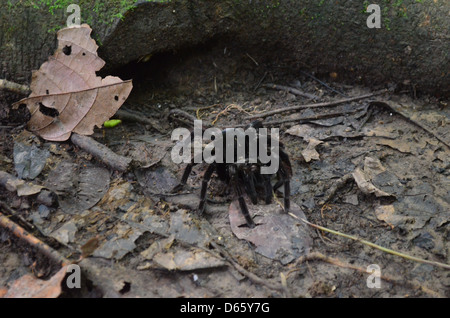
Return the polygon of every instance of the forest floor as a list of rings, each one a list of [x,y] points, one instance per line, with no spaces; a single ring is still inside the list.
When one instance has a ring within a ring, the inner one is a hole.
[[[45,186],[58,194],[59,207],[45,205],[34,196],[18,196],[1,187],[0,194],[4,214],[69,260],[78,260],[87,241],[98,245],[80,264],[84,284],[81,290],[64,289],[63,297],[124,296],[133,297],[450,297],[450,270],[400,257],[344,237],[305,225],[301,220],[288,216],[301,235],[285,224],[280,237],[262,236],[264,219],[255,227],[261,236],[255,241],[237,238],[237,233],[253,231],[243,226],[232,225],[234,193],[214,175],[208,187],[206,212],[201,216],[196,215],[203,175],[208,164],[202,163],[195,166],[184,189],[175,194],[170,192],[181,180],[185,164],[176,164],[171,160],[172,132],[177,127],[191,128],[189,119],[182,116],[181,111],[218,128],[234,127],[250,123],[249,117],[280,108],[343,99],[375,92],[365,87],[339,83],[339,73],[320,77],[331,89],[304,73],[295,72],[281,61],[260,61],[257,56],[234,47],[218,44],[181,55],[155,56],[145,63],[141,61],[119,72],[123,79],[133,78],[133,91],[122,108],[154,120],[154,126],[125,121],[116,127],[97,129],[93,137],[117,153],[133,159],[135,164],[126,174],[113,171],[92,156],[68,142],[45,142],[20,128],[2,127],[0,137],[2,141],[1,170],[17,176],[18,169],[16,153],[33,145],[45,153],[40,160],[44,168],[31,182]],[[281,140],[292,164],[291,205],[310,222],[415,257],[450,265],[450,244],[449,113],[444,102],[428,96],[412,96],[415,92],[388,92],[381,95],[328,107],[307,108],[291,112],[281,112],[262,119],[267,128],[279,128]],[[30,273],[42,279],[50,277],[59,269],[46,257],[0,228],[0,287],[6,292],[22,275]],[[277,202],[266,207],[262,200],[255,206],[249,203],[250,214],[257,214],[259,209],[269,209],[275,221],[282,217],[286,221]],[[282,89],[272,89],[267,83],[287,86],[318,97],[315,101]],[[362,173],[377,192],[370,193],[356,180],[355,173]],[[287,243],[282,255],[265,251],[275,246],[268,244],[273,238],[275,245]],[[368,268],[380,269],[380,286],[371,286],[377,281]],[[283,196],[282,186],[278,195],[280,203]]]

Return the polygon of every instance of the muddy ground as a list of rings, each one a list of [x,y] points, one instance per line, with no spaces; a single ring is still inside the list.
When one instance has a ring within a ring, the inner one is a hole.
[[[189,119],[170,114],[171,110],[181,110],[219,128],[233,127],[251,122],[246,117],[265,111],[314,102],[286,91],[263,86],[270,83],[292,87],[317,96],[320,103],[374,92],[365,87],[341,83],[338,74],[314,74],[339,93],[279,60],[262,60],[257,54],[229,44],[215,43],[192,51],[151,57],[149,61],[139,61],[116,72],[124,79],[133,78],[134,88],[123,108],[133,112],[138,112],[154,120],[155,126],[126,121],[112,129],[97,129],[93,137],[117,153],[134,159],[135,166],[127,173],[114,172],[92,156],[68,142],[52,143],[23,132],[23,127],[2,127],[2,170],[18,176],[14,155],[20,144],[46,151],[41,162],[44,168],[32,181],[58,193],[59,205],[44,204],[34,196],[17,196],[1,188],[1,200],[10,212],[5,214],[70,260],[77,260],[85,243],[97,237],[99,245],[90,256],[80,262],[84,279],[82,290],[65,290],[61,296],[78,297],[120,296],[125,297],[450,297],[450,270],[403,258],[328,232],[305,226],[300,220],[291,218],[292,224],[308,234],[295,238],[317,257],[305,260],[302,256],[305,251],[291,245],[286,255],[264,256],[253,243],[236,237],[229,218],[230,203],[236,196],[214,175],[208,189],[208,202],[205,214],[199,218],[195,213],[206,163],[195,166],[186,186],[176,194],[169,191],[179,183],[185,165],[172,163],[170,152],[172,147],[171,132],[178,127],[189,127]],[[449,114],[446,102],[411,91],[393,91],[369,99],[328,107],[277,114],[263,119],[266,124],[280,129],[280,137],[292,162],[291,203],[299,207],[308,221],[415,257],[450,264]],[[7,288],[23,274],[33,273],[44,280],[54,274],[58,267],[45,257],[10,235],[5,229],[0,231],[0,285]],[[370,175],[371,184],[386,195],[366,194],[350,175],[359,169]],[[367,266],[377,264],[382,272],[381,288],[369,288]],[[390,102],[400,107],[395,111],[373,100]],[[265,206],[261,199],[257,207],[249,204],[251,214]],[[299,120],[327,113],[332,114],[319,120]],[[279,205],[270,205],[271,213],[282,214]],[[312,149],[308,148],[311,138],[321,141]],[[333,194],[329,190],[347,177]],[[292,120],[278,125],[269,122]]]

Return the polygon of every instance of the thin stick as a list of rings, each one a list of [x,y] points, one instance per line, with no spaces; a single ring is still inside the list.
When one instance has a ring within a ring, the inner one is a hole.
[[[252,273],[248,271],[235,261],[233,259],[228,253],[227,251],[213,241],[211,241],[210,244],[221,253],[222,253],[225,258],[235,269],[255,283],[263,285],[273,290],[283,291],[285,292],[286,290],[284,286],[275,282],[265,280]]]
[[[270,116],[275,114],[303,109],[310,108],[328,107],[337,105],[350,102],[368,98],[378,95],[383,94],[388,92],[388,90],[383,90],[369,94],[362,95],[345,99],[338,100],[336,101],[319,103],[302,105],[295,106],[278,109],[261,113],[251,116],[250,116],[245,119],[251,119],[262,118]]]
[[[311,78],[319,83],[328,89],[344,97],[348,97],[348,96],[341,92],[333,88],[324,82],[320,80],[314,76],[303,71],[299,71],[303,74]]]
[[[348,234],[343,233],[333,230],[311,223],[304,219],[298,217],[292,213],[288,214],[296,219],[297,219],[314,228],[327,232],[340,236],[359,242],[363,244],[380,250],[387,253],[402,257],[403,258],[414,261],[428,264],[440,267],[447,269],[450,269],[450,265],[438,262],[426,260],[389,249],[373,243]]]
[[[27,85],[23,85],[13,82],[2,79],[0,79],[0,89],[2,89],[10,91],[17,94],[23,95],[27,95],[30,93],[30,89]]]
[[[127,157],[122,156],[115,153],[110,149],[106,146],[94,140],[93,138],[73,133],[71,136],[71,140],[74,144],[87,152],[91,154],[99,160],[103,162],[111,168],[118,171],[123,172],[127,171],[130,166],[132,162],[132,159]]]
[[[318,260],[337,266],[344,268],[352,269],[358,271],[362,273],[368,274],[367,269],[352,264],[346,263],[336,258],[330,257],[323,254],[319,252],[313,252],[302,256],[297,259],[294,266],[298,266],[305,262]],[[434,297],[443,297],[442,295],[423,286],[415,283],[411,281],[403,281],[393,277],[384,275],[380,275],[380,278],[391,283],[396,284],[410,286],[414,288],[421,289],[423,292],[433,296]],[[301,269],[297,267],[292,269],[288,271],[287,276],[296,271]]]
[[[317,100],[320,98],[319,97],[313,94],[306,93],[294,88],[286,86],[274,84],[264,84],[261,86],[269,88],[282,90],[287,91],[293,94],[315,100]]]
[[[156,130],[161,133],[164,133],[163,129],[160,127],[158,122],[154,119],[146,117],[145,115],[141,113],[123,109],[119,109],[115,114],[114,117],[125,121],[136,122],[146,125],[149,125]]]
[[[257,85],[255,86],[254,91],[256,91],[260,86],[262,82],[265,78],[267,74],[267,72],[265,72],[263,76],[259,81]]]
[[[4,228],[13,234],[21,240],[35,248],[48,257],[62,266],[70,264],[71,262],[62,256],[56,251],[46,244],[29,233],[24,229],[6,217],[0,212],[0,227]]]
[[[309,122],[322,119],[325,119],[347,115],[359,112],[363,110],[362,108],[358,108],[353,110],[347,111],[334,112],[322,114],[318,114],[313,116],[309,116],[296,118],[291,118],[280,120],[275,120],[271,121],[263,122],[263,125],[266,127],[277,126],[286,123],[297,122],[301,123],[305,122]]]

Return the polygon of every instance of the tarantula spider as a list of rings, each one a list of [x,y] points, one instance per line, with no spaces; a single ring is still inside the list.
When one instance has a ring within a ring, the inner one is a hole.
[[[254,228],[255,224],[250,214],[244,198],[245,193],[249,196],[252,203],[257,204],[258,198],[262,198],[268,204],[272,203],[273,192],[284,184],[284,210],[286,214],[289,210],[290,206],[290,179],[292,175],[291,163],[288,155],[284,150],[284,146],[277,140],[275,141],[271,135],[266,135],[266,139],[261,142],[267,142],[270,152],[270,157],[278,163],[278,169],[273,173],[268,174],[263,172],[264,168],[268,168],[269,163],[263,163],[260,152],[261,148],[260,141],[261,137],[259,129],[264,127],[260,121],[255,121],[245,128],[255,128],[256,135],[253,141],[247,134],[245,137],[245,146],[244,159],[241,152],[240,162],[238,159],[236,149],[239,145],[236,134],[227,144],[227,133],[228,129],[222,130],[223,146],[223,157],[225,158],[227,149],[226,145],[230,144],[234,145],[234,161],[230,162],[215,162],[210,163],[203,177],[200,198],[200,203],[198,209],[199,214],[203,214],[206,203],[206,196],[208,184],[214,171],[217,173],[219,179],[225,183],[232,186],[239,202],[240,210],[244,217],[249,228]],[[184,171],[180,184],[181,187],[185,185],[195,163],[193,158],[187,165]],[[257,143],[258,155],[251,160],[249,149],[251,143]],[[273,187],[271,180],[276,175],[277,181]],[[278,146],[276,150],[270,148],[273,143]],[[193,134],[191,134],[191,140],[193,140]]]

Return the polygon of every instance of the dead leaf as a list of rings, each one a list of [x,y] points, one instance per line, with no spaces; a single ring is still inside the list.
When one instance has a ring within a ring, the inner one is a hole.
[[[393,205],[380,205],[382,206],[377,206],[375,209],[375,213],[378,220],[383,221],[388,224],[391,228],[394,228],[394,226],[391,222],[393,221],[391,221],[395,212],[395,209]]]
[[[90,239],[80,248],[82,253],[81,254],[81,258],[85,258],[91,256],[94,252],[100,245],[100,237],[98,236],[96,236]]]
[[[413,153],[412,150],[411,144],[404,142],[406,141],[400,140],[384,139],[380,139],[375,142],[380,145],[384,145],[397,150],[403,153],[409,153],[409,154]]]
[[[221,267],[226,265],[225,261],[215,257],[208,253],[198,249],[190,251],[184,250],[175,251],[177,252],[158,253],[153,257],[153,261],[160,266],[168,270],[174,270],[187,271],[211,268]]]
[[[38,279],[33,275],[28,274],[23,276],[15,281],[10,288],[4,297],[5,298],[57,298],[61,293],[61,283],[66,275],[67,271],[67,266],[64,266],[53,276],[48,280],[44,280]]]
[[[353,177],[359,188],[363,193],[368,194],[375,194],[377,198],[378,197],[390,197],[394,195],[385,192],[379,189],[372,184],[369,180],[368,176],[366,176],[364,172],[359,168],[356,168],[354,172],[352,173]]]
[[[50,236],[52,237],[62,244],[67,245],[75,240],[75,235],[78,230],[76,223],[73,221],[68,221],[59,228],[51,233]]]
[[[116,112],[127,98],[132,88],[132,81],[123,81],[117,77],[108,76],[103,79],[95,74],[106,64],[97,54],[98,46],[90,36],[92,29],[86,24],[79,26],[67,28],[58,31],[58,47],[54,55],[37,70],[32,73],[31,93],[29,97],[21,100],[13,105],[26,104],[32,116],[28,124],[28,129],[48,140],[59,141],[67,140],[73,131],[83,136],[92,134],[95,125],[99,127]]]
[[[230,204],[229,213],[231,228],[234,234],[240,239],[244,239],[255,244],[257,252],[269,258],[278,260],[283,264],[287,264],[297,258],[308,253],[311,245],[311,239],[305,224],[298,221],[288,214],[282,213],[280,206],[278,204],[260,205],[253,205],[248,203],[249,211],[257,225],[254,229],[247,228],[245,219],[240,211],[238,202],[234,201]],[[291,208],[290,213],[294,214],[300,219],[306,219],[306,218],[300,207],[291,201]]]
[[[30,145],[16,141],[14,144],[14,160],[15,170],[17,174],[20,179],[28,179],[33,180],[39,175],[46,165],[46,161],[50,154],[48,150],[44,149],[41,149],[34,144]]]
[[[0,287],[0,298],[3,298],[6,294],[8,291],[8,289],[4,287]]]
[[[154,242],[150,245],[150,247],[140,253],[141,256],[148,260],[151,260],[156,254],[160,252],[164,249],[169,249],[171,245],[172,245],[175,239],[175,235],[171,234],[168,238],[161,239]]]
[[[312,160],[319,160],[320,158],[319,154],[315,148],[315,147],[324,142],[314,138],[310,138],[309,141],[309,143],[305,150],[304,150],[301,152],[306,162],[310,162]]]
[[[45,187],[31,183],[32,182],[26,182],[11,175],[3,171],[0,171],[0,185],[4,186],[8,191],[12,192],[16,191],[18,196],[28,196],[33,195],[39,193],[43,189],[45,189]]]
[[[64,212],[74,214],[90,208],[99,202],[109,189],[110,173],[106,168],[93,166],[89,165],[82,167],[75,163],[69,162],[62,162],[50,172],[45,183],[46,186],[57,194],[59,203]]]
[[[382,166],[381,162],[378,158],[366,157],[365,156],[364,163],[364,172],[366,176],[370,179],[372,179],[377,175],[387,170]]]

